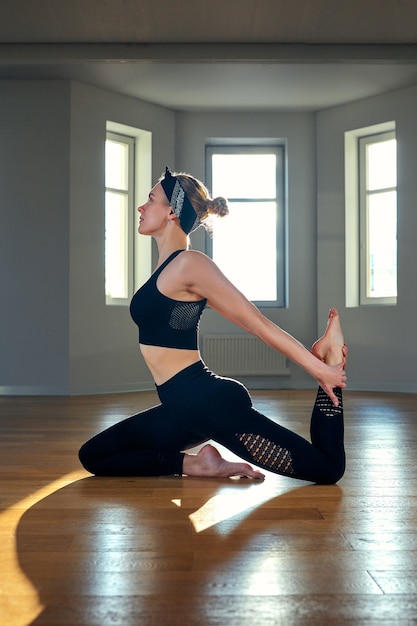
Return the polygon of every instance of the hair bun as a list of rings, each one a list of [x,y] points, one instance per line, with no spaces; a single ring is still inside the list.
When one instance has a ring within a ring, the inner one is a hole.
[[[220,217],[226,216],[229,212],[227,199],[222,196],[207,200],[207,211],[208,213],[216,215]]]

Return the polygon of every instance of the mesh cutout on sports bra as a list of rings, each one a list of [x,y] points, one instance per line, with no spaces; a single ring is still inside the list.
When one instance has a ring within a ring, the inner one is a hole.
[[[266,468],[287,476],[294,476],[295,472],[292,463],[291,453],[285,448],[283,448],[271,441],[259,435],[250,433],[235,434],[240,441],[252,456],[253,460]]]
[[[173,305],[172,308],[169,321],[169,326],[175,330],[190,330],[195,328],[205,304],[205,301],[187,302],[176,301]]]

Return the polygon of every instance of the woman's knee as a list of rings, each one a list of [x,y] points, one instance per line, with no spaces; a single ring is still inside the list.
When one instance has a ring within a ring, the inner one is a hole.
[[[94,454],[92,450],[92,444],[88,441],[81,447],[78,453],[78,456],[81,464],[86,470],[92,474],[98,474],[98,465]]]
[[[316,481],[317,484],[328,485],[332,485],[337,483],[343,476],[345,472],[345,463],[344,461],[334,465],[326,470],[326,471],[320,479]]]

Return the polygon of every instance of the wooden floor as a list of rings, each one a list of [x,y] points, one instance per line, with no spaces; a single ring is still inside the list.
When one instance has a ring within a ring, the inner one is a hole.
[[[93,626],[188,626],[241,626],[406,625],[417,624],[417,395],[345,392],[347,473],[337,486],[318,486],[268,474],[265,481],[182,478],[93,478],[80,469],[76,452],[86,438],[116,421],[156,402],[154,392],[135,394],[70,398],[0,398],[1,476],[0,511],[0,626]],[[310,391],[253,392],[255,405],[271,417],[279,415],[281,423],[308,437],[309,408],[315,395]]]

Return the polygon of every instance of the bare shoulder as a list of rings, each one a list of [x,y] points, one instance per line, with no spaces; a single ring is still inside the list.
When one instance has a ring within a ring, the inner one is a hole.
[[[204,253],[200,251],[196,250],[186,250],[178,257],[189,262],[208,262],[213,263],[213,261]]]
[[[178,257],[180,268],[184,273],[185,276],[194,276],[198,273],[215,272],[220,272],[220,271],[216,264],[204,253],[196,250],[187,250]]]
[[[229,281],[213,260],[203,253],[198,251],[190,250],[179,256],[183,257],[179,268],[181,272],[181,277],[188,290],[216,303],[218,306],[218,300],[230,298],[232,294],[236,295],[238,294],[243,297],[233,284]],[[216,308],[214,304],[211,305]]]
[[[183,284],[188,290],[201,296],[209,298],[213,296],[213,292],[217,291],[220,285],[224,285],[229,282],[216,264],[205,254],[199,251],[191,250],[187,250],[177,257],[179,260],[178,266]]]
[[[206,298],[208,305],[226,318],[230,320],[251,332],[260,316],[260,312],[244,295],[223,273],[215,263],[205,253],[189,250],[180,255],[182,264],[179,268],[182,282],[187,291],[201,298]]]

